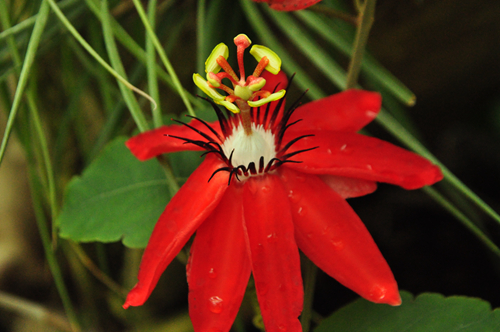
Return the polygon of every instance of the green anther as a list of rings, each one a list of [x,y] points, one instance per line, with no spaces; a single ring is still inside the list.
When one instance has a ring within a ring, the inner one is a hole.
[[[285,95],[286,91],[284,89],[272,94],[265,98],[255,101],[248,101],[248,105],[252,107],[258,107],[270,102],[275,101],[280,99]]]
[[[226,98],[225,97],[218,93],[214,88],[210,87],[206,80],[200,75],[195,73],[194,75],[193,73],[193,80],[196,85],[206,94],[217,103],[218,103]]]
[[[254,92],[257,91],[258,91],[263,88],[266,83],[266,80],[262,78],[256,82],[249,85],[249,89]]]
[[[275,75],[280,71],[281,65],[281,60],[279,56],[274,52],[268,48],[264,46],[259,45],[255,45],[251,48],[250,53],[258,61],[259,61],[265,56],[269,59],[269,63],[266,67],[265,69]]]
[[[213,73],[217,73],[222,69],[216,61],[219,56],[223,56],[227,61],[229,54],[228,48],[224,43],[220,43],[213,49],[210,55],[207,59],[205,63],[205,72],[208,73],[212,72]]]
[[[234,104],[227,101],[214,101],[218,104],[222,105],[228,109],[230,111],[234,113],[239,113],[240,111],[240,109],[235,105]]]

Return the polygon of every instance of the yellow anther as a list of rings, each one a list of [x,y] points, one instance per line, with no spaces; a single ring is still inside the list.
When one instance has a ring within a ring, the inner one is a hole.
[[[208,73],[212,72],[213,73],[218,73],[221,69],[220,65],[216,61],[219,56],[223,56],[226,60],[228,58],[229,54],[228,48],[224,43],[220,43],[213,49],[211,53],[207,59],[205,63],[205,72]]]
[[[265,56],[269,59],[269,62],[265,69],[275,75],[280,71],[281,67],[281,60],[279,56],[274,52],[268,48],[264,46],[258,45],[254,45],[250,50],[250,55],[251,53],[258,62]]]
[[[286,91],[284,89],[272,94],[265,98],[259,99],[261,100],[252,101],[248,101],[248,105],[249,105],[252,107],[258,107],[270,102],[275,101],[280,99],[285,95]]]

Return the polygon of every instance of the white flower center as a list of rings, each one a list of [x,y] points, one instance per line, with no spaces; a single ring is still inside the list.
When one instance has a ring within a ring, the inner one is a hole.
[[[247,135],[244,131],[243,127],[240,123],[236,128],[233,129],[233,133],[227,138],[221,146],[226,157],[229,158],[232,152],[232,158],[231,162],[233,167],[243,166],[247,168],[252,161],[255,165],[257,172],[259,171],[259,161],[262,156],[264,159],[264,168],[276,156],[274,135],[271,132],[271,130],[265,130],[261,124],[257,126],[252,122],[252,135]]]

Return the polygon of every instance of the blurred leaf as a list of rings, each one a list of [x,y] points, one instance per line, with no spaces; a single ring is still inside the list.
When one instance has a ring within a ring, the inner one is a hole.
[[[123,244],[129,247],[138,248],[145,247],[156,222],[169,200],[168,188],[163,170],[155,160],[140,162],[132,155],[124,145],[126,138],[120,137],[110,143],[103,152],[84,172],[81,177],[75,177],[67,187],[63,209],[58,219],[60,227],[60,236],[79,242],[89,242],[93,241],[112,242],[122,239]]]
[[[422,294],[415,298],[409,292],[400,292],[404,303],[398,307],[371,303],[363,299],[358,300],[339,310],[325,320],[316,328],[314,332],[325,332],[344,331],[355,332],[368,331],[372,332],[379,331],[387,332],[392,331],[418,332],[451,331],[491,332],[500,330],[500,310],[492,311],[489,303],[480,299],[460,296],[445,297],[441,294],[429,293]]]

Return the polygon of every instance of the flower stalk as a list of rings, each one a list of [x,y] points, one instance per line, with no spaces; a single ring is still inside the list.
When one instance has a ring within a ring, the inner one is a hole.
[[[357,82],[360,71],[365,48],[374,19],[376,0],[365,0],[361,7],[357,20],[357,27],[355,39],[353,46],[353,51],[347,74],[346,85],[346,89],[351,89],[356,87]]]

